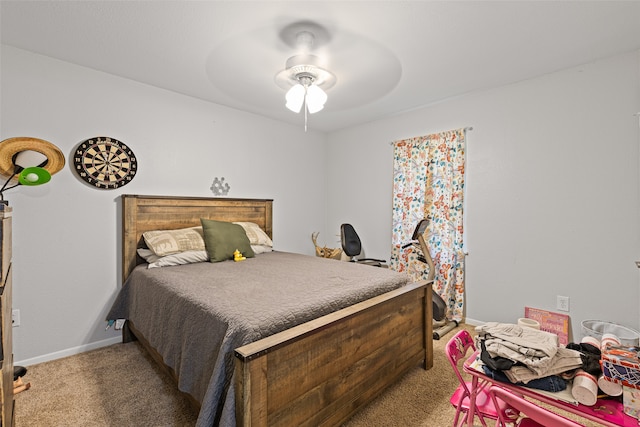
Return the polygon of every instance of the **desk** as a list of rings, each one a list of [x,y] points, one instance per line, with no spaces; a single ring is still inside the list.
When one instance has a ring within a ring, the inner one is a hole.
[[[599,399],[594,406],[576,405],[568,402],[562,401],[538,392],[537,390],[494,380],[472,366],[478,355],[476,351],[463,365],[464,372],[470,374],[472,378],[472,386],[470,402],[470,408],[468,414],[468,427],[473,426],[473,422],[475,409],[475,394],[479,380],[483,380],[545,403],[552,406],[580,416],[603,425],[613,427],[636,427],[640,426],[640,422],[636,419],[623,413],[623,404],[617,401],[605,399]]]

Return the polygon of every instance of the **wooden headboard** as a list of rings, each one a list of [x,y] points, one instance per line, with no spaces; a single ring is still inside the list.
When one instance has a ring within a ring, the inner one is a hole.
[[[132,195],[122,195],[122,269],[123,283],[135,266],[143,261],[137,254],[136,249],[144,246],[142,235],[145,231],[176,229],[197,226],[201,225],[200,218],[212,219],[222,221],[234,221],[253,222],[257,224],[272,238],[272,209],[273,199],[247,199],[156,196]]]

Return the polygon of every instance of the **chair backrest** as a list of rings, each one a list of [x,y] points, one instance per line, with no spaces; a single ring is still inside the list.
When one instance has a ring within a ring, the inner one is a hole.
[[[473,337],[471,335],[467,330],[461,329],[449,340],[445,347],[445,351],[451,363],[457,367],[459,360],[466,356],[469,350],[475,351],[476,349]]]
[[[445,352],[450,363],[460,383],[468,393],[469,391],[467,387],[460,371],[459,362],[462,359],[468,354],[476,350],[473,337],[471,335],[467,330],[461,329],[449,340],[445,347]]]
[[[351,224],[346,223],[341,225],[341,243],[343,250],[345,254],[351,257],[355,257],[361,253],[361,242],[359,237],[354,228]]]
[[[496,386],[492,386],[489,390],[489,394],[495,405],[498,406],[498,399],[504,402],[527,417],[526,421],[516,424],[517,426],[524,425],[533,427],[536,426],[544,427],[548,426],[559,427],[577,427],[583,425],[572,421],[556,413],[550,411],[506,389]],[[514,422],[511,420],[503,419],[503,414],[499,413],[499,420],[504,424]]]

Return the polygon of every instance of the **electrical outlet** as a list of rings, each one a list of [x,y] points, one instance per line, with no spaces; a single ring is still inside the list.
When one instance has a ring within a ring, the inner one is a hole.
[[[20,324],[20,310],[18,309],[13,309],[12,312],[12,326],[14,327],[18,327]]]
[[[557,309],[561,311],[569,312],[570,311],[569,306],[570,308],[569,301],[569,297],[565,296],[559,296],[558,294],[557,299]]]

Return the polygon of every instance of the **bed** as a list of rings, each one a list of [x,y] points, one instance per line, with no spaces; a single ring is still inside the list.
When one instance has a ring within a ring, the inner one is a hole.
[[[218,351],[231,361],[231,371],[216,380],[200,362],[210,351],[167,356],[167,330],[159,333],[139,327],[135,320],[145,310],[159,310],[154,297],[137,298],[136,313],[127,312],[123,338],[125,342],[137,339],[160,366],[174,378],[180,390],[187,393],[200,412],[197,425],[271,426],[340,425],[409,370],[420,364],[426,370],[433,366],[431,282],[409,283],[372,295],[334,310],[318,294],[323,286],[321,274],[306,279],[301,270],[315,271],[318,262],[342,280],[356,270],[354,277],[371,279],[365,288],[377,288],[378,275],[394,274],[383,269],[304,255],[273,252],[258,255],[244,262],[201,263],[167,268],[147,269],[136,249],[144,247],[143,233],[152,230],[170,230],[199,226],[201,218],[230,222],[237,221],[255,223],[271,237],[273,200],[122,195],[122,292],[135,286],[148,271],[167,282],[178,281],[196,271],[215,268],[216,278],[235,273],[249,284],[253,268],[270,268],[272,259],[281,258],[294,265],[281,285],[290,287],[282,294],[299,293],[296,297],[302,307],[309,299],[328,313],[289,319],[290,315],[278,314],[283,320],[276,326],[242,335],[242,345]],[[184,302],[173,295],[171,307],[167,308],[166,319],[181,319],[171,325],[185,324],[194,317],[205,326],[185,327],[199,330],[196,340],[182,336],[181,351],[188,352],[193,342],[208,341],[208,335],[202,335],[201,330],[216,327],[207,320],[188,313],[174,313]],[[242,310],[244,297],[227,304]],[[206,385],[193,386],[187,379],[204,381]],[[185,300],[193,297],[180,288]],[[313,285],[312,292],[304,286],[308,283]],[[140,308],[140,304],[148,304],[150,308]]]

